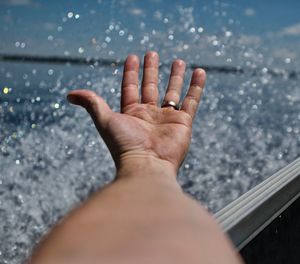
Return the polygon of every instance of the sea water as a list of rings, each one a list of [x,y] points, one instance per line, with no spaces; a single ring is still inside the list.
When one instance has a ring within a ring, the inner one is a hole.
[[[178,20],[154,10],[154,17],[162,24],[155,30],[147,30],[147,25],[139,25],[141,37],[134,49],[140,57],[145,50],[153,49],[158,50],[164,63],[160,69],[159,83],[160,97],[164,94],[172,58],[180,57],[185,59],[188,67],[184,91],[186,92],[192,64],[204,64],[233,66],[243,70],[233,73],[213,71],[208,72],[207,83],[198,113],[194,123],[192,140],[190,150],[179,172],[178,180],[184,190],[214,213],[299,156],[300,142],[300,116],[299,65],[289,54],[281,53],[283,57],[276,57],[274,45],[264,49],[260,39],[232,32],[230,26],[215,33],[205,33],[205,29],[192,18],[193,8],[178,7],[182,27],[171,26]],[[119,111],[120,85],[122,74],[122,64],[114,64],[104,67],[97,65],[80,66],[76,65],[35,64],[0,62],[0,247],[0,263],[19,263],[25,260],[34,246],[49,229],[68,212],[86,199],[89,195],[110,182],[115,176],[114,165],[109,153],[85,110],[70,105],[66,100],[67,91],[78,88],[85,88],[93,90],[103,97],[115,111]],[[98,56],[121,60],[133,49],[130,45],[139,35],[130,32],[114,21],[107,25],[102,41],[95,39],[95,49],[100,46]],[[90,46],[78,46],[75,54],[85,56]],[[119,47],[122,37],[131,48]],[[67,12],[66,19],[73,19],[75,15]],[[141,11],[132,9],[137,16]],[[21,42],[13,45],[21,46]]]

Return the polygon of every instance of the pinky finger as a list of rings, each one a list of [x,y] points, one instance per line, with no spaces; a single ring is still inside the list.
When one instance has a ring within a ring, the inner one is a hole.
[[[182,104],[181,110],[184,111],[190,115],[193,120],[195,116],[200,102],[202,93],[204,88],[206,77],[205,71],[202,69],[200,69],[199,68],[194,70],[191,80],[190,86],[186,96],[185,97]]]

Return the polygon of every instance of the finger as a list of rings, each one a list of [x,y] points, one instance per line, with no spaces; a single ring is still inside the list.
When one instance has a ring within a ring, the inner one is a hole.
[[[159,58],[158,54],[155,52],[149,51],[151,52],[147,52],[144,58],[143,78],[142,85],[142,103],[149,103],[156,104],[158,100],[158,76]]]
[[[70,92],[69,92],[67,96],[68,101],[73,104],[82,106],[83,107],[88,111],[94,122],[100,133],[106,126],[107,123],[110,118],[112,111],[110,108],[103,99],[94,92],[89,90],[74,90]]]
[[[172,101],[176,103],[177,104],[179,104],[182,87],[183,86],[185,70],[186,66],[184,61],[179,59],[178,59],[174,61],[172,65],[171,72],[167,89],[166,94],[164,98],[164,101]]]
[[[139,58],[135,55],[129,55],[126,59],[124,66],[123,78],[122,82],[121,101],[121,112],[123,112],[124,108],[129,105],[133,104],[138,103],[139,99],[138,84],[139,62]]]
[[[205,83],[206,77],[205,71],[202,69],[195,69],[192,76],[190,86],[186,96],[185,96],[181,109],[182,110],[189,114],[192,118],[194,118],[196,114],[197,108],[199,104],[204,87]]]

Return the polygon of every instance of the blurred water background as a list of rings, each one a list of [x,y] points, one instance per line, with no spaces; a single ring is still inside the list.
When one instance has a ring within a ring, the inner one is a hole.
[[[165,90],[171,61],[176,58],[183,58],[189,66],[186,81],[191,75],[192,65],[210,65],[219,67],[217,71],[208,71],[207,85],[198,115],[195,121],[191,148],[177,178],[184,190],[200,201],[212,212],[217,211],[298,157],[300,152],[300,100],[299,77],[300,36],[299,1],[241,1],[130,1],[77,1],[1,0],[0,5],[0,54],[16,54],[107,59],[112,61],[106,66],[96,63],[89,65],[27,63],[0,61],[0,263],[23,263],[31,249],[56,221],[100,187],[110,182],[114,176],[114,167],[110,156],[86,112],[81,109],[70,106],[66,101],[67,92],[75,88],[87,88],[95,91],[105,98],[111,107],[119,111],[122,62],[128,53],[137,53],[141,58],[146,50],[158,50],[162,63],[159,88],[162,95]],[[235,71],[220,71],[231,68]]]

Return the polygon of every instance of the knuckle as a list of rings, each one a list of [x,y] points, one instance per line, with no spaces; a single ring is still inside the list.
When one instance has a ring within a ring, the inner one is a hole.
[[[192,126],[192,122],[193,120],[190,114],[186,113],[187,112],[182,111],[182,123],[186,125],[186,126],[190,128]]]
[[[180,96],[176,90],[175,89],[173,90],[169,90],[166,95],[165,98],[168,102],[168,100],[179,102],[180,98]]]
[[[177,93],[178,89],[179,88],[174,85],[170,85],[167,90],[168,94],[169,92],[173,93]]]
[[[200,93],[204,90],[203,89],[200,85],[194,84],[190,86],[190,89],[194,89],[192,90],[196,92],[196,93]]]
[[[153,80],[151,80],[146,82],[142,85],[145,86],[148,88],[149,87],[155,89],[157,88],[157,81]]]
[[[124,83],[122,87],[123,90],[134,90],[138,88],[138,85],[135,83]]]
[[[185,98],[191,102],[199,103],[199,101],[200,101],[198,97],[191,94],[189,94],[186,96],[187,97]]]
[[[170,80],[170,84],[172,85],[177,84],[182,85],[183,79],[183,74],[179,74],[178,73],[171,75]]]
[[[94,109],[98,104],[98,99],[96,94],[94,93],[95,94],[91,94],[87,99],[87,103],[85,107],[87,108]]]

